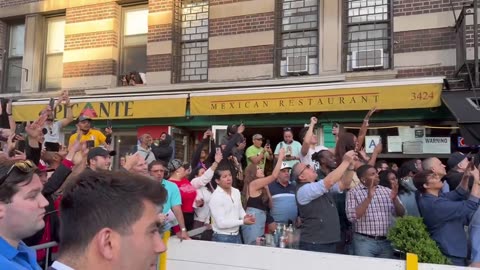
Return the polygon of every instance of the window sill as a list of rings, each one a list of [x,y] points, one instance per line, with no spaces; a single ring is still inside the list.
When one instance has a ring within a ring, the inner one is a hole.
[[[347,82],[348,81],[354,81],[371,80],[390,79],[394,79],[397,77],[398,71],[396,70],[380,70],[378,71],[365,71],[351,72],[347,72],[345,73]]]

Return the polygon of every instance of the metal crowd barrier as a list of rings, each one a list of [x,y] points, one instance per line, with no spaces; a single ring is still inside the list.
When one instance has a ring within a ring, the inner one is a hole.
[[[45,263],[43,267],[44,270],[47,270],[49,266],[49,262],[51,257],[51,249],[54,247],[58,246],[58,243],[54,241],[50,242],[33,246],[30,247],[35,250],[35,251],[45,249],[46,251],[46,253],[44,261]]]
[[[44,261],[45,263],[43,267],[44,270],[47,270],[49,266],[49,263],[51,259],[51,249],[58,246],[58,242],[53,241],[51,242],[33,246],[30,247],[36,251],[45,249],[46,253]],[[159,256],[158,269],[159,270],[166,270],[166,264],[167,252],[165,252]],[[201,234],[206,230],[207,230],[207,226],[205,226],[189,231],[188,234],[191,237]],[[163,234],[162,239],[164,242],[166,246],[168,242],[170,237],[170,232],[168,231]]]

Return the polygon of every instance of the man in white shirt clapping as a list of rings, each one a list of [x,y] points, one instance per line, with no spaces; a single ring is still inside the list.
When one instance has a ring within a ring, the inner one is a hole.
[[[239,234],[239,229],[241,225],[251,225],[255,223],[255,217],[252,215],[246,214],[242,206],[240,193],[238,189],[232,187],[232,176],[229,170],[223,170],[216,170],[213,177],[218,185],[215,191],[213,193],[209,205],[212,217],[212,228],[214,232],[212,240],[217,242],[234,243],[241,244],[241,238]]]

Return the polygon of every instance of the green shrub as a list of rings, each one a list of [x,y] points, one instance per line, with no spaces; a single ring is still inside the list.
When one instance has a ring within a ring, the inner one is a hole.
[[[397,219],[395,225],[390,230],[387,237],[395,248],[401,251],[411,253],[418,254],[419,262],[437,264],[450,264],[449,260],[442,254],[439,248],[434,240],[432,240],[422,219],[423,218],[408,216]]]

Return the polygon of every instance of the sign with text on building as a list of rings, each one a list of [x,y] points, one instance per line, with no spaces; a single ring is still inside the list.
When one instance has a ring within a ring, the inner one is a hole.
[[[381,139],[381,136],[373,135],[371,136],[365,136],[365,152],[368,153],[373,153],[374,150],[378,143],[380,143]]]
[[[359,87],[343,88],[323,90],[293,91],[276,92],[270,89],[262,92],[257,91],[253,93],[231,94],[226,93],[218,94],[191,94],[190,102],[192,115],[224,115],[270,113],[305,112],[338,111],[368,110],[374,107],[378,109],[393,109],[426,108],[437,107],[441,105],[441,97],[442,83],[427,83],[423,84],[397,85],[372,87]]]
[[[187,95],[177,95],[169,97],[161,97],[157,99],[149,99],[130,97],[121,97],[114,99],[110,98],[102,100],[101,98],[94,100],[80,99],[78,100],[72,99],[72,108],[74,117],[78,117],[81,113],[90,116],[94,119],[129,119],[152,118],[179,117],[185,116]],[[48,101],[42,102],[19,102],[13,104],[13,116],[16,121],[31,121],[37,119],[39,112],[47,106]],[[62,119],[66,117],[66,107],[63,105],[58,105],[55,110],[56,119]]]
[[[451,152],[451,142],[450,137],[424,137],[423,144],[423,153],[448,154],[452,153]]]

